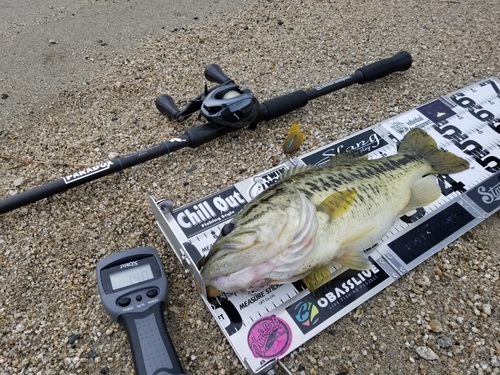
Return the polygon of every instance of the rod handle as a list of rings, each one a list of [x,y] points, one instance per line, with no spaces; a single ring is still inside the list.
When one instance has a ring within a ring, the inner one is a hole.
[[[404,71],[410,68],[412,64],[412,57],[408,52],[404,51],[400,51],[393,56],[389,58],[372,63],[356,70],[355,74],[360,77],[359,84],[362,84],[373,81],[386,76],[394,72],[399,71]]]
[[[260,104],[258,119],[260,121],[267,121],[276,118],[300,108],[304,107],[308,102],[310,98],[306,92],[302,90],[297,90],[297,91],[274,98],[266,101]]]
[[[206,123],[186,130],[185,135],[188,140],[190,148],[195,148],[211,141],[217,138],[234,131],[238,130],[238,128],[233,128],[226,126],[220,126],[210,123]]]

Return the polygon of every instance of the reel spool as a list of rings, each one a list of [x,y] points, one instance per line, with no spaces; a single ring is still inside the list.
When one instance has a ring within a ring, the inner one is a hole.
[[[258,101],[250,90],[246,89],[241,89],[234,83],[218,86],[206,94],[206,96],[202,103],[200,110],[202,115],[208,122],[223,126],[228,126],[232,128],[242,128],[250,125],[256,121],[259,111],[260,106]]]

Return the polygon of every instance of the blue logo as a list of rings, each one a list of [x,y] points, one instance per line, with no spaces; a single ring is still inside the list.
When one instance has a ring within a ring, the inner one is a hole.
[[[319,315],[318,317],[319,312],[318,308],[311,302],[304,302],[296,305],[294,311],[294,316],[295,320],[305,326],[309,327],[315,325],[319,320]]]

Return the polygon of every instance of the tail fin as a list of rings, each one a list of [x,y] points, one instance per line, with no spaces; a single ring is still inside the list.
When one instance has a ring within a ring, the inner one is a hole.
[[[438,148],[435,140],[422,129],[416,127],[406,134],[399,146],[399,153],[409,153],[417,155],[423,158],[431,164],[434,173],[439,174],[449,174],[461,172],[469,168],[469,162],[466,160],[450,152]]]

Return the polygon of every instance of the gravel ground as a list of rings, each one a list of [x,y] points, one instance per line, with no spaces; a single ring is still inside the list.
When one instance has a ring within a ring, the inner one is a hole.
[[[102,309],[96,286],[95,267],[98,260],[113,252],[138,246],[153,246],[161,253],[171,286],[166,314],[168,328],[187,374],[246,374],[155,224],[146,196],[169,197],[177,207],[285,161],[281,146],[292,122],[300,123],[307,138],[300,151],[307,152],[488,76],[500,76],[500,4],[498,0],[425,1],[251,0],[238,10],[217,11],[175,27],[157,28],[143,39],[117,51],[108,45],[77,52],[73,58],[95,74],[84,79],[78,75],[71,84],[50,85],[51,77],[44,77],[44,84],[57,94],[28,102],[3,79],[0,88],[0,197],[6,197],[106,160],[111,152],[124,155],[176,136],[200,122],[195,118],[177,124],[156,111],[153,100],[161,93],[169,93],[182,105],[203,90],[203,67],[217,62],[227,74],[263,100],[299,89],[307,89],[348,74],[363,65],[405,49],[415,57],[412,68],[379,81],[347,89],[312,101],[304,109],[260,125],[256,131],[243,130],[196,149],[183,150],[0,216],[0,374],[133,374],[133,365],[124,329],[110,320]],[[283,360],[294,374],[500,374],[500,237],[498,212]],[[50,57],[65,52],[56,40],[43,46]],[[64,71],[64,59],[48,61]]]

